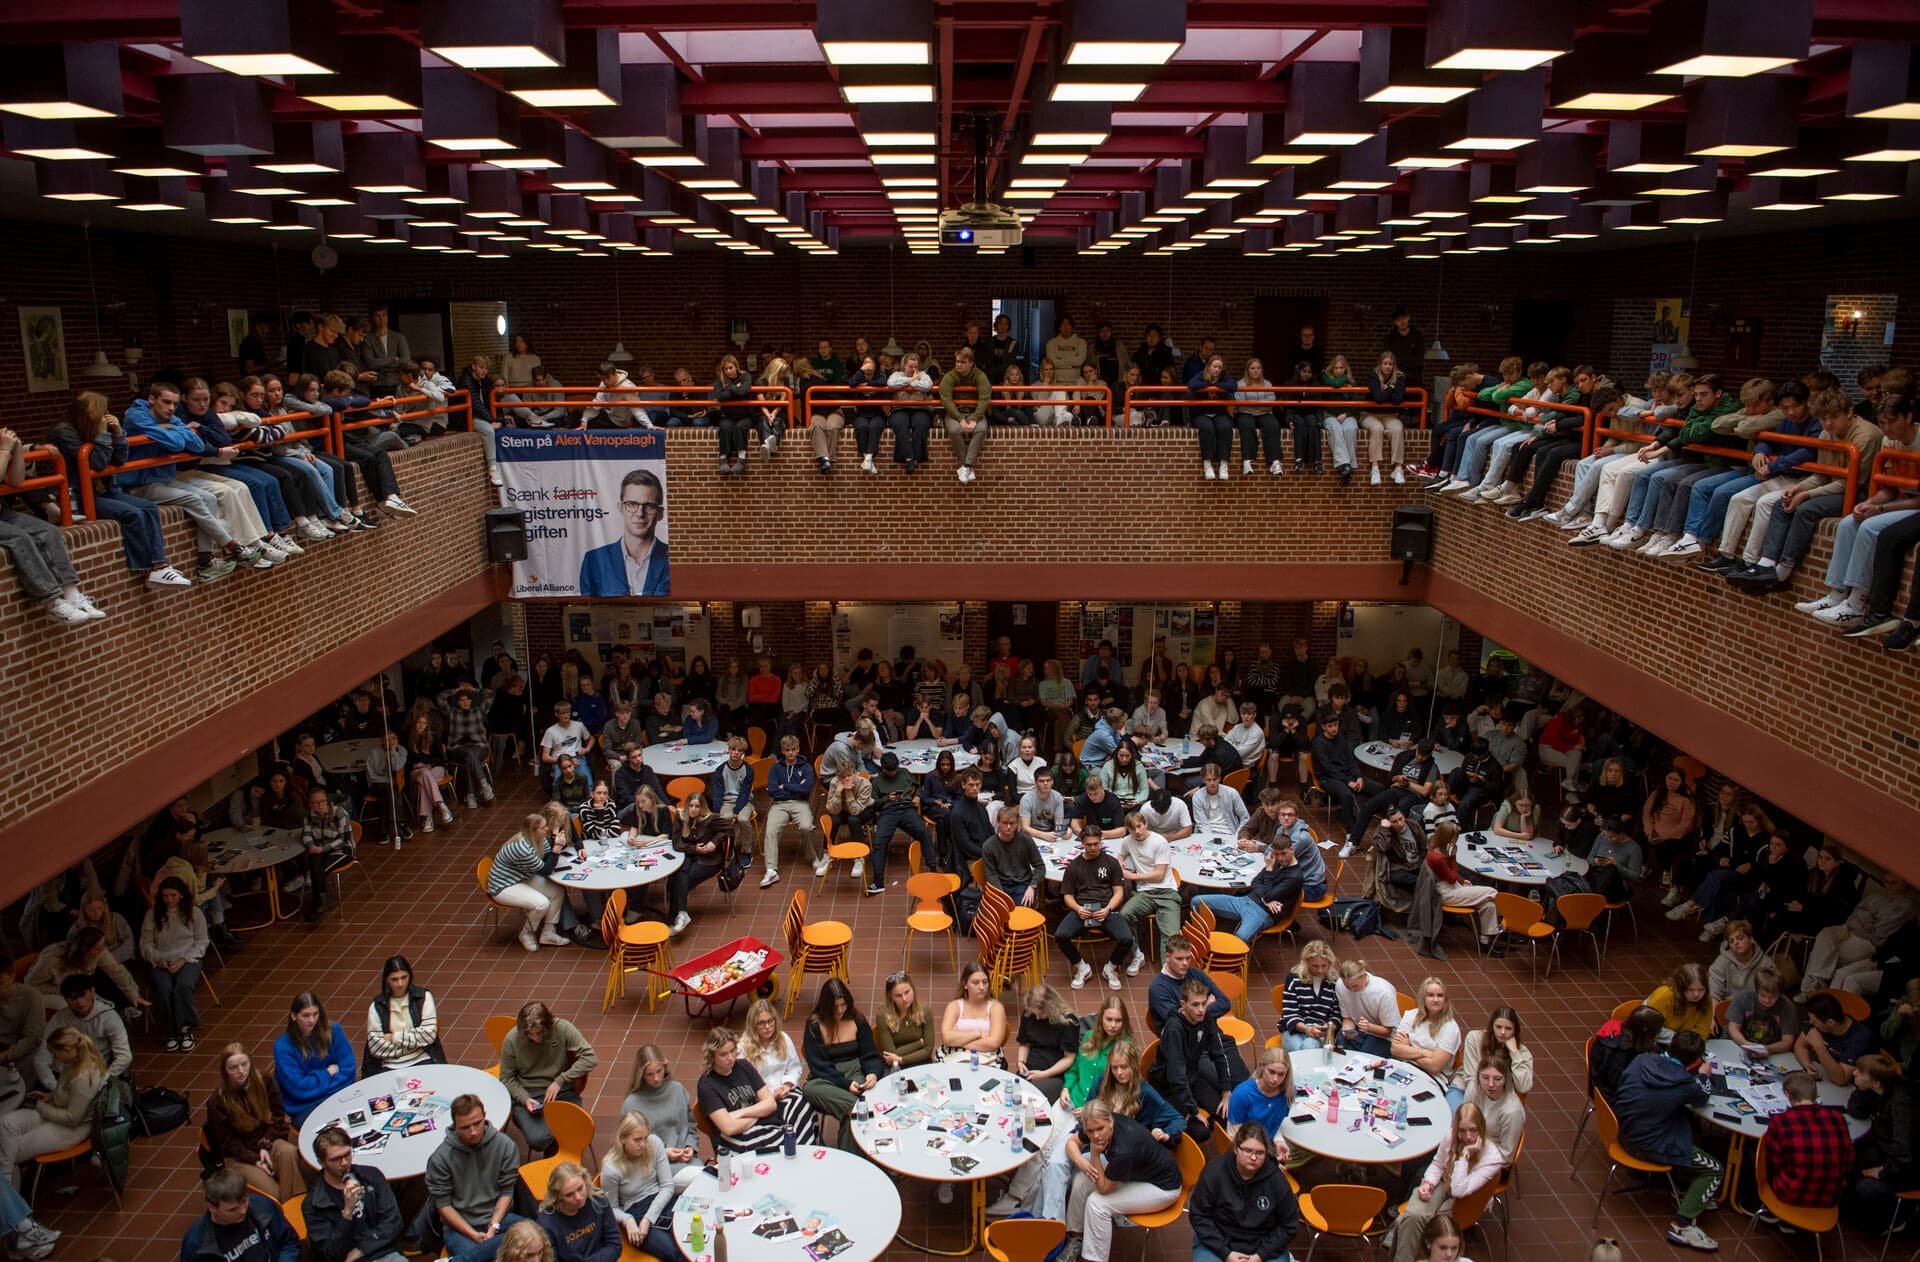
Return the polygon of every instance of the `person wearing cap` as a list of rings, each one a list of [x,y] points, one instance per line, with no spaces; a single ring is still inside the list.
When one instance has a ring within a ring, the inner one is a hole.
[[[918,782],[911,773],[902,769],[898,755],[890,750],[880,757],[880,773],[873,777],[871,783],[876,811],[871,851],[866,868],[867,878],[866,892],[871,895],[882,892],[886,886],[885,866],[889,842],[896,831],[903,831],[920,843],[924,857],[931,857],[933,850],[932,837],[917,807]]]

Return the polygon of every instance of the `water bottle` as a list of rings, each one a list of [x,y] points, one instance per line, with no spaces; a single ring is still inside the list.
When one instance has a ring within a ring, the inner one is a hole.
[[[1328,1102],[1325,1119],[1329,1124],[1338,1123],[1339,1101],[1339,1091],[1337,1085],[1329,1089]]]
[[[980,1056],[977,1048],[970,1049],[970,1069],[976,1071],[980,1069]]]
[[[724,1195],[732,1185],[732,1165],[730,1153],[723,1149],[717,1156],[717,1175],[721,1194]]]
[[[1182,753],[1183,759],[1190,753],[1191,741],[1189,736],[1183,734],[1182,747]]]
[[[785,1158],[792,1159],[797,1155],[797,1139],[795,1130],[789,1125],[784,1129],[782,1141],[782,1150]]]
[[[698,1253],[704,1251],[706,1242],[705,1226],[702,1215],[696,1211],[692,1217],[689,1233],[688,1243],[693,1252]]]
[[[723,1220],[716,1223],[713,1246],[712,1258],[713,1262],[728,1262],[729,1255]]]
[[[1024,1132],[1031,1132],[1036,1124],[1036,1116],[1034,1103],[1031,1096],[1023,1093],[1021,1115]]]
[[[1023,1118],[1017,1113],[1009,1129],[1011,1150],[1016,1154],[1020,1153],[1023,1147],[1024,1131]]]

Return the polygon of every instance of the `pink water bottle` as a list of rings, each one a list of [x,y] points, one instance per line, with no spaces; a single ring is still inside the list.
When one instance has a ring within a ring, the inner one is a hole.
[[[1326,1121],[1330,1124],[1338,1122],[1339,1102],[1339,1092],[1337,1086],[1333,1086],[1329,1091],[1326,1115]]]

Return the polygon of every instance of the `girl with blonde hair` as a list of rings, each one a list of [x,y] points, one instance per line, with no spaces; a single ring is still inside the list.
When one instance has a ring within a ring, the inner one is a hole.
[[[1289,1052],[1325,1045],[1329,1031],[1337,1031],[1340,1025],[1338,962],[1329,943],[1323,939],[1314,939],[1304,945],[1297,962],[1285,979],[1279,1027],[1282,1045]]]
[[[1462,1031],[1449,1002],[1445,984],[1434,976],[1422,980],[1416,992],[1417,1005],[1402,1015],[1392,1035],[1391,1050],[1394,1058],[1414,1063],[1430,1074],[1438,1076],[1449,1067],[1462,1042]]]
[[[600,1187],[614,1213],[627,1243],[662,1259],[674,1257],[671,1212],[676,1193],[674,1175],[664,1142],[654,1134],[645,1114],[631,1111],[624,1113],[617,1125],[612,1148],[600,1161]]]
[[[1393,1262],[1415,1262],[1421,1255],[1419,1245],[1429,1222],[1449,1209],[1455,1200],[1477,1192],[1498,1175],[1507,1158],[1488,1135],[1481,1109],[1467,1101],[1455,1111],[1452,1124],[1384,1241],[1392,1250]]]

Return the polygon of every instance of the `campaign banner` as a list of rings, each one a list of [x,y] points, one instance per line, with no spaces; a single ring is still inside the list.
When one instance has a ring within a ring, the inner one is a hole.
[[[656,597],[670,594],[664,432],[659,430],[542,430],[501,428],[496,431],[497,459],[507,505],[526,512],[528,559],[515,563],[514,597]]]

